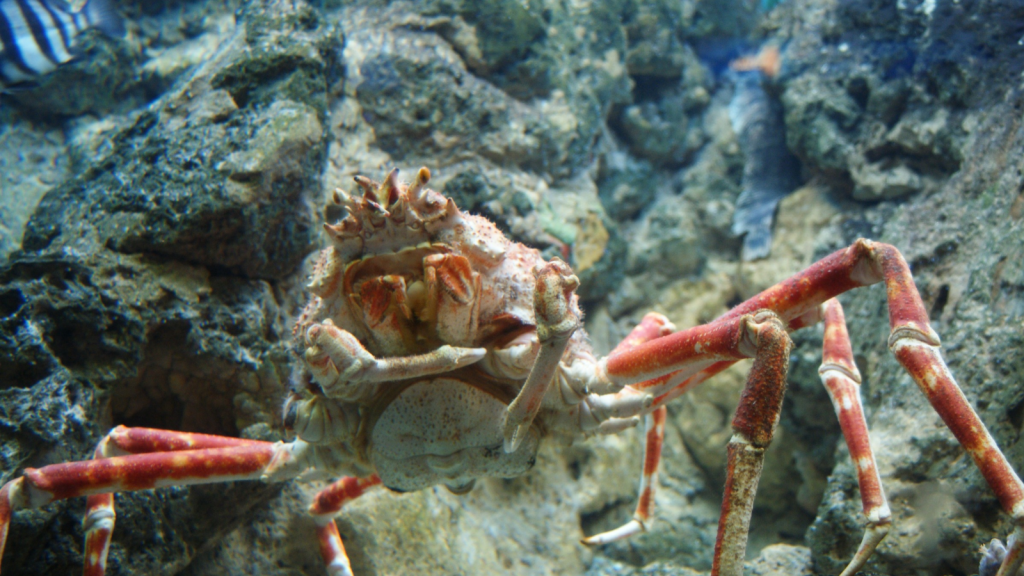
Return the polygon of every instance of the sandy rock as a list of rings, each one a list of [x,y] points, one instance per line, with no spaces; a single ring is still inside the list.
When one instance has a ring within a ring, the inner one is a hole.
[[[0,257],[4,257],[20,247],[22,234],[26,223],[39,200],[49,189],[61,181],[65,176],[68,166],[61,156],[65,143],[63,134],[59,130],[35,131],[25,122],[10,122],[0,128],[0,172],[3,184],[0,188]]]

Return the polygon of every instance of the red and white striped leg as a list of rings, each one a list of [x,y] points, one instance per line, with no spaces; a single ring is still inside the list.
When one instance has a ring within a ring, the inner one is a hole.
[[[85,533],[84,563],[83,576],[105,576],[107,560],[116,517],[113,494],[99,494],[88,497],[85,517],[83,519],[83,529]]]
[[[292,477],[301,471],[303,463],[295,450],[303,448],[297,444],[274,443],[257,441],[241,441],[234,445],[212,448],[184,449],[168,452],[144,453],[51,465],[38,469],[26,468],[22,477],[12,480],[0,488],[0,557],[2,555],[11,516],[15,509],[40,507],[58,500],[82,496],[174,486],[266,478],[277,481]],[[149,442],[151,446],[179,446],[188,441],[184,436],[195,438],[204,435],[187,435],[142,429],[125,429],[129,446],[142,446]],[[106,503],[97,503],[96,513],[101,519]],[[95,548],[88,552],[89,556],[101,551]],[[92,564],[101,565],[100,558],[96,557]],[[236,439],[227,439],[229,444]]]
[[[380,478],[375,474],[365,478],[345,477],[333,483],[318,493],[309,509],[310,514],[314,517],[320,547],[329,576],[352,576],[351,567],[333,516],[347,503],[363,495],[367,490],[381,484]]]
[[[728,445],[727,473],[711,576],[742,576],[751,514],[765,454],[781,415],[781,405],[786,388],[790,354],[792,342],[782,321],[774,313],[762,312],[757,315],[749,325],[755,339],[756,351],[753,364],[732,423],[734,434]]]
[[[888,348],[912,377],[946,425],[972,458],[1007,513],[1011,515],[1015,527],[1009,550],[997,576],[1016,575],[1024,559],[1024,486],[985,426],[960,389],[941,355],[939,338],[929,325],[927,312],[914,285],[909,268],[900,253],[891,246],[875,244],[874,260],[885,281],[888,295],[891,330]]]
[[[144,428],[129,428],[122,425],[111,430],[98,444],[94,452],[94,460],[124,455],[208,448],[219,448],[259,443],[255,441],[236,438]],[[116,520],[116,514],[113,493],[91,494],[87,500],[86,513],[83,520],[83,527],[86,537],[83,576],[104,576],[111,539]]]
[[[653,516],[655,491],[657,487],[657,474],[661,456],[666,415],[666,408],[663,405],[645,417],[645,452],[637,505],[631,520],[620,527],[582,539],[581,542],[586,545],[602,545],[629,537],[647,530]]]
[[[1006,512],[1011,515],[1015,528],[1009,550],[997,576],[1013,576],[1024,562],[1024,486],[955,382],[939,352],[940,340],[929,325],[927,313],[915,286],[907,263],[894,246],[861,239],[848,248],[833,253],[803,271],[747,300],[710,324],[663,337],[607,358],[606,367],[610,381],[624,385],[639,381],[656,382],[662,375],[676,373],[676,377],[663,380],[659,386],[643,390],[656,396],[653,406],[658,406],[678,391],[691,387],[737,359],[717,348],[725,348],[735,319],[767,309],[777,314],[791,331],[818,321],[818,308],[827,300],[854,288],[885,282],[891,329],[889,348],[915,381],[946,425],[971,456]]]
[[[645,417],[645,441],[644,458],[637,506],[632,519],[618,528],[582,539],[584,545],[601,545],[616,541],[646,531],[653,514],[654,504],[654,496],[657,485],[657,473],[660,462],[666,415],[666,408],[663,405]],[[629,335],[616,346],[612,353],[624,351],[650,340],[670,334],[675,328],[663,315],[656,313],[648,313]]]
[[[824,304],[825,331],[823,349],[823,358],[819,373],[833,403],[852,460],[856,468],[864,513],[868,521],[860,546],[841,576],[851,576],[861,569],[873,553],[879,543],[887,534],[891,525],[891,513],[886,500],[870,443],[859,391],[861,378],[855,364],[842,308],[837,300],[831,299]]]
[[[636,387],[646,387],[648,392],[666,395],[679,388],[700,382],[740,359],[754,357],[754,363],[733,422],[735,433],[729,444],[728,471],[713,568],[714,575],[741,576],[751,512],[765,450],[770,443],[780,415],[792,343],[788,335],[786,322],[771,311],[763,310],[754,314],[730,315],[712,323],[615,350],[604,362],[609,381],[627,383],[641,381]],[[666,374],[673,375],[667,381],[660,378]]]

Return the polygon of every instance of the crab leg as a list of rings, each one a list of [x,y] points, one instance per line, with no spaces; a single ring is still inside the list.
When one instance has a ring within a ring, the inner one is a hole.
[[[972,458],[1015,525],[1014,538],[998,576],[1014,575],[1024,560],[1024,486],[959,388],[938,351],[940,340],[928,323],[928,316],[915,286],[907,263],[895,247],[861,239],[848,248],[835,252],[805,270],[749,299],[710,324],[660,338],[610,356],[604,362],[609,388],[652,379],[675,372],[676,386],[689,387],[713,371],[738,359],[727,348],[735,319],[762,310],[774,311],[791,331],[810,324],[819,318],[819,306],[831,298],[854,288],[882,282],[886,284],[891,330],[888,347],[915,381],[944,422]],[[651,394],[671,394],[671,390],[656,389]]]
[[[666,415],[666,408],[663,405],[645,417],[645,443],[644,458],[637,506],[632,519],[624,525],[612,530],[585,538],[581,542],[586,545],[602,545],[628,537],[646,530],[653,515],[654,505],[654,495],[657,485],[657,473],[660,462]],[[626,338],[617,345],[613,353],[630,349],[647,341],[666,335],[674,329],[671,323],[662,314],[648,313]]]
[[[607,544],[646,531],[653,516],[654,508],[654,497],[657,486],[657,473],[660,462],[666,416],[666,408],[663,405],[645,417],[645,451],[637,506],[631,520],[620,527],[582,539],[580,543],[593,546]]]
[[[333,483],[318,493],[308,511],[314,518],[321,550],[329,576],[352,576],[351,567],[333,516],[347,503],[363,495],[367,490],[381,484],[380,478],[375,474],[365,478],[345,477]]]
[[[503,432],[505,453],[512,453],[517,449],[534,418],[540,409],[543,398],[549,387],[571,336],[579,327],[578,315],[573,312],[573,296],[579,281],[567,264],[555,257],[537,273],[534,302],[537,324],[537,332],[540,348],[529,376],[518,394],[507,409]]]
[[[307,364],[314,378],[329,397],[355,401],[373,392],[359,385],[369,383],[379,383],[443,373],[474,363],[485,356],[486,350],[482,348],[463,348],[444,345],[428,353],[404,357],[376,358],[350,333],[334,325],[329,318],[322,323],[313,325],[307,330],[306,339],[309,346],[305,353]]]
[[[83,520],[83,529],[86,534],[84,552],[84,561],[83,576],[104,576],[105,572],[111,539],[116,519],[116,513],[112,494],[90,495],[87,500],[87,512]]]
[[[741,344],[743,319],[739,317],[730,317],[717,320],[712,323],[673,333],[638,345],[630,349],[613,351],[606,359],[602,360],[610,387],[614,390],[636,383],[635,387],[649,393],[659,394],[677,378],[684,380],[721,362],[731,363],[751,356],[753,350],[749,346],[746,352],[740,350]]]
[[[612,350],[612,354],[632,349],[639,345],[658,338],[671,334],[675,329],[673,324],[664,315],[653,312],[649,312],[643,318],[639,324]]]
[[[836,299],[830,299],[824,304],[825,316],[825,329],[822,364],[819,373],[832,401],[853,462],[856,466],[864,513],[868,521],[862,541],[857,551],[841,576],[851,576],[863,567],[879,543],[888,533],[891,523],[891,516],[869,441],[868,431],[861,403],[859,391],[861,378],[854,361],[842,307]]]
[[[84,563],[83,576],[104,576],[107,562],[112,535],[116,520],[116,514],[114,498],[112,493],[90,495],[87,499],[86,513],[83,519],[83,530],[85,534]],[[94,460],[109,457],[108,442],[114,431],[110,431],[98,444],[94,451]],[[119,426],[116,430],[123,428]]]
[[[852,246],[835,253],[812,265],[804,271],[762,292],[734,308],[711,323],[675,333],[609,356],[605,361],[608,382],[612,389],[645,381],[654,381],[660,385],[647,391],[658,396],[671,388],[670,382],[685,384],[692,377],[720,362],[730,364],[747,356],[736,354],[729,341],[735,329],[735,319],[767,309],[777,314],[791,330],[806,326],[819,316],[818,308],[826,300],[856,287],[870,285],[884,280],[874,260],[892,253],[902,261],[897,250],[891,246],[860,240]],[[666,374],[674,374],[672,379],[657,380]],[[894,304],[901,310],[907,308],[905,303]],[[714,366],[719,371],[726,366]],[[890,297],[890,308],[894,305]]]
[[[734,434],[729,442],[727,472],[712,571],[712,575],[742,576],[750,519],[765,452],[771,441],[781,413],[781,405],[785,390],[792,342],[784,325],[776,315],[763,311],[746,324],[755,341],[756,351],[753,365],[732,423]]]
[[[692,369],[676,371],[632,385],[630,387],[655,395],[652,405],[653,409],[659,407],[678,397],[734,364],[736,360],[724,360],[711,364],[695,373]],[[819,307],[805,312],[789,321],[787,329],[791,332],[818,323],[823,319]],[[717,320],[724,320],[737,317],[730,312]]]
[[[207,448],[218,448],[251,444],[257,441],[228,437],[144,428],[129,428],[122,425],[111,430],[98,444],[94,452],[94,460],[123,455]],[[116,520],[116,514],[113,493],[91,494],[87,499],[86,512],[83,521],[83,529],[86,535],[84,554],[85,563],[83,576],[104,576],[112,533]]]
[[[854,249],[864,245],[869,253],[873,270],[883,278],[887,288],[890,322],[892,328],[888,343],[890,350],[915,381],[946,425],[973,459],[1006,512],[1010,514],[1015,525],[1014,538],[998,576],[1015,575],[1024,558],[1024,486],[957,384],[939,352],[940,340],[928,323],[927,312],[914,285],[909,268],[900,253],[892,246],[862,242],[854,245]],[[859,268],[854,266],[849,274],[854,279]]]
[[[290,444],[255,441],[240,441],[244,443],[228,447],[191,449],[168,452],[146,453],[51,465],[38,469],[26,468],[23,476],[7,483],[0,490],[0,557],[3,551],[12,512],[18,509],[40,507],[61,499],[123,491],[131,491],[162,487],[266,478],[275,482],[294,476],[302,465],[302,451],[304,447],[300,442]]]
[[[664,405],[733,365],[736,361],[721,361],[713,364],[693,375],[685,378],[679,378],[677,374],[670,374],[668,378],[662,377],[648,382],[667,382],[671,387],[665,392],[654,398],[652,406],[656,408]]]
[[[715,554],[714,574],[741,575],[751,512],[765,450],[770,443],[779,418],[786,382],[791,344],[784,322],[768,310],[757,314],[728,318],[710,325],[642,342],[629,338],[608,357],[606,366],[610,376],[633,379],[654,378],[679,370],[681,365],[696,371],[693,380],[706,378],[736,360],[753,356],[755,361],[733,422],[735,433],[729,445],[729,465]],[[642,519],[649,517],[651,501],[644,495],[653,486],[652,482],[643,487],[635,521],[608,533],[596,536],[593,543],[602,543],[630,535],[642,529]],[[645,476],[652,476],[660,456],[661,431],[655,425],[650,433],[645,463]],[[674,356],[670,365],[661,364],[667,355]],[[634,353],[639,350],[646,351],[642,356]],[[663,413],[663,406],[655,412]]]
[[[884,281],[887,289],[891,330],[888,347],[916,382],[947,426],[971,455],[1006,511],[1013,516],[1015,524],[1024,527],[1024,486],[995,444],[987,430],[961,392],[938,351],[939,339],[929,325],[926,311],[915,287],[907,264],[895,246],[861,240],[848,248],[836,252],[789,279],[766,290],[733,309],[711,324],[657,339],[606,359],[609,379],[623,383],[654,378],[697,363],[719,345],[724,334],[720,328],[730,325],[729,320],[760,310],[772,310],[791,328],[803,326],[816,314],[815,309],[830,298],[856,287]],[[1019,548],[1011,548],[1009,555],[1019,557],[1024,548],[1024,528],[1020,528]],[[712,342],[701,347],[700,334],[710,337]],[[730,362],[739,358],[721,358]]]

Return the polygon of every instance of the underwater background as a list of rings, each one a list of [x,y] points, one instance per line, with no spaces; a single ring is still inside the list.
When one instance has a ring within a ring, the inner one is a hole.
[[[910,264],[951,370],[1018,473],[1024,465],[1024,5],[1012,0],[688,0],[160,1],[120,0],[111,3],[125,29],[85,27],[68,62],[5,87],[0,97],[0,467],[3,483],[30,467],[86,458],[111,426],[125,424],[273,440],[284,438],[280,408],[296,358],[290,340],[330,192],[362,174],[378,179],[394,166],[408,179],[423,165],[434,173],[430,186],[549,257],[566,255],[580,277],[587,331],[599,353],[608,352],[649,309],[664,313],[680,328],[700,324],[862,236],[896,245]],[[439,487],[402,495],[378,490],[346,506],[337,521],[356,574],[694,575],[711,569],[730,423],[750,362],[741,363],[670,404],[655,520],[648,534],[590,550],[579,538],[618,526],[632,515],[643,451],[639,431],[542,447],[536,466],[522,478],[483,481],[462,497]],[[1013,530],[974,464],[888,351],[885,288],[876,286],[843,295],[873,446],[893,515],[893,527],[863,573],[899,575],[977,575],[980,546]],[[236,483],[120,494],[108,575],[325,574],[307,503],[323,483]],[[748,574],[837,574],[857,548],[864,524],[855,472],[819,374],[822,328],[797,331],[782,422],[768,456],[752,523]],[[15,513],[2,565],[4,575],[72,574],[82,570],[82,498]]]

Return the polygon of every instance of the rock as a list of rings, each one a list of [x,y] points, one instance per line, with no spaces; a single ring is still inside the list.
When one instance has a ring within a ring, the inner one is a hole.
[[[914,169],[922,164],[921,159],[948,158],[955,167],[962,161],[956,146],[951,140],[951,136],[958,134],[958,128],[949,125],[949,115],[946,109],[938,109],[930,119],[913,118],[922,114],[908,114],[895,126],[874,142],[870,142],[866,158],[854,158],[849,165],[855,183],[853,198],[860,200],[870,200],[900,197],[915,191],[934,191],[942,182],[941,171],[938,175],[932,170]],[[899,155],[915,159],[892,166],[892,161],[869,161],[883,149],[895,149]],[[877,134],[884,133],[880,129]]]
[[[621,63],[620,31],[613,27],[611,35],[579,34],[581,18],[599,28],[609,24],[586,11],[550,11],[550,29],[536,29],[540,14],[517,3],[496,2],[453,10],[451,4],[400,6],[384,11],[353,7],[341,20],[345,26],[348,81],[383,150],[396,159],[422,157],[476,154],[498,163],[511,164],[560,177],[570,176],[587,162],[608,97],[623,98],[626,72]],[[513,10],[497,24],[487,14],[500,8]],[[583,61],[562,57],[570,51],[582,51],[589,56]],[[414,32],[405,27],[411,22],[439,34]],[[578,81],[569,82],[568,65],[583,66],[570,72]],[[494,84],[476,76],[470,71],[481,73]]]
[[[321,141],[324,132],[315,110],[305,105],[286,100],[278,100],[270,106],[265,116],[266,120],[257,129],[248,147],[231,153],[217,168],[232,181],[244,182],[257,178],[274,180],[298,176],[302,174],[302,166],[298,159]],[[233,102],[228,98],[227,92],[218,90],[211,93],[219,96],[212,99],[198,115],[201,119],[205,116],[211,119],[224,118],[234,110]]]
[[[1010,209],[1019,199],[1016,169],[993,150],[1016,151],[1020,139],[999,127],[1004,105],[961,85],[961,77],[970,76],[976,86],[1018,58],[999,46],[987,65],[980,65],[966,45],[953,47],[922,41],[916,59],[906,59],[908,47],[876,51],[880,37],[896,37],[910,27],[939,31],[962,16],[954,5],[934,10],[909,11],[853,2],[825,15],[834,36],[844,38],[846,53],[812,51],[813,37],[805,40],[808,51],[794,50],[790,64],[797,73],[784,94],[796,105],[787,110],[787,128],[802,122],[824,122],[824,107],[813,112],[797,104],[798,92],[808,93],[804,80],[845,76],[845,89],[864,115],[845,136],[839,119],[816,125],[821,133],[838,134],[836,145],[819,149],[846,150],[855,198],[913,193],[903,205],[881,204],[864,212],[847,205],[835,243],[820,235],[817,250],[826,251],[864,234],[892,243],[905,252],[934,327],[943,339],[943,355],[963,389],[1013,463],[1019,450],[1011,408],[1019,404],[1015,387],[992,387],[995,381],[1020,381],[1019,333],[1013,299],[998,263],[1016,261],[1011,255],[1022,251]],[[1010,529],[975,467],[886,348],[885,293],[878,287],[844,296],[855,356],[866,379],[862,390],[873,444],[893,512],[895,526],[865,570],[885,574],[976,573],[979,545]],[[853,471],[844,447],[840,449],[818,516],[807,536],[819,571],[840,572],[860,540],[862,520]],[[966,32],[977,41],[1004,33],[998,21],[985,18]],[[872,47],[860,45],[850,30],[872,26]],[[887,70],[885,80],[847,67],[857,61],[872,61],[864,70]],[[826,167],[827,162],[809,146],[794,145]],[[939,85],[930,82],[939,69],[953,75]],[[1003,8],[992,5],[982,10],[995,17]],[[944,64],[935,65],[938,52]]]
[[[702,242],[698,222],[688,203],[681,196],[665,195],[656,200],[629,242],[629,254],[626,267],[628,273],[638,273],[649,270],[657,270],[676,276],[684,276],[698,273],[704,261],[700,248]]]
[[[125,111],[144,102],[144,94],[139,77],[135,74],[140,56],[124,38],[109,38],[95,28],[80,35],[75,46],[76,58],[41,77],[30,89],[4,94],[4,100],[12,101],[22,114],[36,121],[55,124],[61,119],[88,113],[99,114]]]
[[[65,140],[63,134],[58,130],[35,131],[28,122],[9,122],[0,129],[0,172],[3,184],[0,188],[0,258],[4,258],[9,254],[20,247],[24,227],[36,205],[45,192],[65,178],[68,167],[62,156]]]
[[[635,83],[631,102],[614,112],[611,125],[623,136],[633,154],[659,165],[679,167],[688,163],[707,138],[702,129],[701,112],[708,105],[711,79],[690,44],[682,41],[698,10],[694,3],[686,2],[680,3],[638,2],[625,24],[628,43],[626,66]]]
[[[758,557],[746,563],[745,569],[747,573],[757,576],[812,576],[810,551],[804,547],[778,544],[766,547]],[[654,562],[642,568],[635,567],[598,557],[584,576],[702,576],[707,573],[669,562]]]
[[[704,243],[702,251],[707,254],[715,254],[725,259],[730,259],[739,251],[740,243],[733,235],[732,228],[736,202],[741,192],[741,183],[744,161],[736,136],[731,127],[728,111],[729,94],[720,90],[703,115],[704,131],[711,139],[695,156],[693,163],[673,175],[673,187],[681,192],[689,202],[690,210],[696,213]]]
[[[11,424],[2,436],[5,480],[23,467],[87,458],[113,422],[230,435],[280,422],[279,405],[289,373],[287,340],[294,282],[291,278],[312,245],[312,219],[306,198],[319,190],[319,166],[325,150],[321,128],[334,36],[309,6],[267,1],[241,11],[242,27],[214,58],[195,71],[183,84],[139,112],[116,133],[112,147],[82,146],[84,168],[49,191],[28,224],[23,247],[0,268],[1,373],[16,375],[5,383],[1,405]],[[203,545],[238,524],[254,506],[278,493],[280,486],[249,483],[119,495],[118,535],[109,559],[110,574],[175,574],[188,564]],[[80,517],[85,503],[78,498],[16,516],[3,569],[10,574],[63,573],[82,569]],[[212,84],[244,63],[252,69],[261,54],[281,55],[291,49],[290,63],[257,88],[226,80],[222,90]],[[298,101],[291,99],[299,75],[307,82]],[[218,171],[217,164],[228,159],[245,169]],[[292,47],[277,38],[292,37]]]
[[[758,576],[809,576],[813,574],[810,550],[805,547],[782,544],[777,544],[763,548],[758,558],[753,562],[748,563],[747,567],[751,574]]]
[[[599,182],[599,195],[602,203],[611,216],[617,220],[624,221],[632,218],[650,205],[656,195],[657,177],[649,162],[636,159],[622,151],[611,151],[603,157],[602,172]]]
[[[37,250],[72,244],[85,236],[128,253],[144,252],[184,258],[195,264],[221,267],[253,277],[280,277],[294,270],[313,245],[312,217],[302,199],[302,191],[319,190],[317,167],[325,153],[316,115],[324,113],[324,97],[331,65],[333,35],[307,6],[275,19],[264,9],[252,8],[244,35],[241,28],[213,62],[199,69],[186,84],[149,107],[137,117],[131,127],[120,133],[110,154],[80,177],[52,191],[25,232],[24,249]],[[267,28],[275,22],[277,26],[307,26],[290,44],[270,47]],[[250,74],[272,74],[275,82],[254,88],[245,83],[255,81]],[[272,85],[287,102],[269,106]],[[319,78],[320,93],[305,84]],[[286,122],[292,135],[278,135]],[[68,196],[86,199],[67,203]],[[275,128],[258,130],[272,122]],[[306,233],[294,234],[295,225]]]
[[[843,171],[847,165],[850,145],[846,131],[857,125],[861,113],[856,102],[835,83],[828,82],[816,75],[808,74],[788,82],[786,91],[782,96],[786,113],[787,145],[796,152],[803,161],[823,170]]]
[[[904,197],[913,193],[932,193],[960,167],[967,109],[991,100],[995,92],[976,89],[1000,74],[999,70],[1021,57],[1007,51],[1001,19],[1013,17],[1018,9],[988,4],[962,33],[971,42],[947,44],[936,40],[944,30],[958,28],[965,15],[960,5],[886,8],[871,2],[851,2],[836,10],[806,12],[824,23],[823,35],[809,34],[787,48],[783,98],[787,109],[787,132],[790,148],[814,169],[852,182],[854,198],[865,200]],[[879,43],[906,34],[915,29],[914,41],[888,43],[882,50]],[[992,44],[993,54],[982,56],[972,47]]]
[[[489,479],[480,483],[469,495],[456,496],[439,487],[406,494],[395,494],[381,488],[351,503],[337,522],[356,575],[408,573],[411,569],[428,573],[482,573],[535,574],[545,571],[580,575],[591,553],[578,542],[581,536],[577,517],[573,512],[577,499],[565,462],[550,445],[541,450],[535,470],[522,480]],[[280,498],[276,498],[250,521],[226,536],[224,546],[209,550],[183,572],[192,575],[257,573],[283,576],[306,570],[313,574],[324,571],[311,518],[304,514],[307,504],[323,483],[311,484],[292,484]]]
[[[534,45],[545,41],[548,33],[540,13],[521,3],[505,0],[496,0],[476,3],[462,2],[450,7],[440,3],[427,9],[426,13],[455,14],[454,22],[440,28],[442,35],[456,46],[477,73],[483,76],[495,75],[516,77],[524,74],[514,70],[528,65],[524,62],[537,57]]]
[[[897,212],[881,237],[905,248],[933,324],[943,340],[945,360],[1012,463],[1019,451],[1013,410],[1020,402],[1016,388],[999,386],[995,382],[1018,381],[1024,373],[1014,292],[1010,287],[1017,283],[1013,256],[1022,250],[1019,236],[1007,231],[1018,225],[1008,210],[1019,198],[1016,170],[990,154],[994,147],[1020,148],[1024,143],[990,124],[978,131],[966,149],[964,163],[971,169],[947,183],[937,195],[918,199]],[[908,574],[916,570],[936,574],[950,566],[965,572],[977,571],[977,547],[1009,529],[1009,519],[996,511],[999,507],[976,469],[920,393],[884,349],[885,325],[879,316],[885,295],[874,289],[850,296],[847,314],[859,319],[851,332],[856,354],[872,377],[865,382],[864,397],[874,446],[897,526],[883,544],[868,568],[894,574]],[[833,571],[855,543],[838,536],[858,516],[840,510],[856,504],[856,493],[847,492],[853,468],[844,454],[832,475],[820,516],[808,536],[818,564]],[[993,110],[992,122],[998,123],[998,110]]]
[[[698,115],[700,105],[686,105],[687,97],[682,89],[695,89],[685,86],[680,89],[670,91],[655,101],[642,101],[625,107],[616,122],[634,154],[657,164],[673,167],[679,167],[689,163],[693,155],[703,144],[706,139]],[[691,55],[692,61],[697,59]]]

